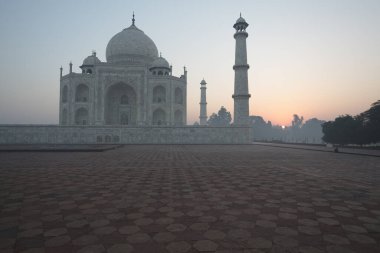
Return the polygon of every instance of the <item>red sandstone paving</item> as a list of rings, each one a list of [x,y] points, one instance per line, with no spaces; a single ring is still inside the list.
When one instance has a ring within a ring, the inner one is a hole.
[[[0,252],[310,252],[380,252],[380,158],[253,145],[132,145],[104,152],[0,152]]]

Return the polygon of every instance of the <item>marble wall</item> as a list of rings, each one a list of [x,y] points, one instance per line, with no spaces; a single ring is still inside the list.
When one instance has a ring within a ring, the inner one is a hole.
[[[0,125],[0,144],[91,144],[108,143],[131,144],[247,144],[251,142],[253,138],[252,133],[252,128],[248,127],[239,127],[235,126],[227,127],[213,127],[191,126],[174,127],[166,126],[154,127],[150,126],[142,127],[97,126],[69,126],[47,125]]]

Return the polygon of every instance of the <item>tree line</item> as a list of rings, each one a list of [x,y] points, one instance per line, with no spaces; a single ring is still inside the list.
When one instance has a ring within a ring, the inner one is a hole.
[[[271,121],[265,121],[262,116],[250,116],[250,124],[253,129],[253,141],[299,143],[309,143],[318,144],[329,143],[342,145],[353,144],[361,145],[365,144],[380,143],[380,99],[377,102],[373,103],[369,109],[355,116],[345,115],[339,116],[333,121],[325,121],[314,118],[305,121],[303,117],[294,113],[291,126],[272,125]],[[223,105],[218,112],[211,115],[208,120],[208,125],[213,126],[229,126],[232,120],[231,113],[227,111]]]
[[[253,141],[276,142],[310,143],[318,144],[322,144],[322,127],[321,125],[324,121],[314,118],[304,121],[304,117],[294,114],[291,126],[283,127],[279,125],[272,125],[271,121],[265,121],[262,116],[250,116],[250,124],[253,129]],[[209,126],[229,126],[232,120],[231,113],[227,111],[225,107],[222,106],[218,112],[211,115],[207,122]],[[194,125],[198,125],[197,121]]]
[[[347,115],[343,115],[338,117],[333,121],[329,121],[322,124],[323,138],[322,136],[323,141],[329,143],[342,145],[353,144],[361,145],[366,144],[380,143],[380,100],[376,101],[378,102],[373,103],[369,109],[355,116]]]
[[[322,125],[324,121],[314,118],[305,121],[303,117],[298,115],[299,114],[294,114],[291,126],[272,125],[271,121],[266,122],[261,116],[250,116],[251,122],[253,129],[253,137],[254,141],[275,142],[300,143],[319,144],[323,143],[322,142]]]

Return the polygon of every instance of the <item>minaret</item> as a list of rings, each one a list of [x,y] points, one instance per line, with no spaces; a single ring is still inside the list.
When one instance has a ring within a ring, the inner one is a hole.
[[[186,81],[187,81],[187,71],[186,66],[183,67],[184,71],[184,74],[183,75]]]
[[[207,125],[207,110],[206,93],[206,81],[203,79],[200,84],[201,84],[200,90],[201,90],[200,110],[200,115],[199,117],[200,121],[200,125]]]
[[[247,63],[247,59],[246,38],[248,37],[248,33],[246,31],[248,24],[245,20],[240,14],[239,18],[233,26],[236,31],[234,37],[236,41],[235,56],[235,64],[233,68],[235,72],[234,91],[233,97],[234,101],[234,125],[248,125],[249,121],[249,99],[251,95],[248,92],[248,72],[249,66]]]
[[[62,77],[63,69],[61,65],[60,70],[60,79],[62,79]]]

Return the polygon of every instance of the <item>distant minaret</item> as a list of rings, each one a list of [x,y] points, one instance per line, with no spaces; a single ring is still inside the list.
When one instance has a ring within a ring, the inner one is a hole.
[[[234,91],[233,97],[234,101],[234,125],[247,125],[249,122],[249,99],[251,95],[248,92],[248,72],[249,66],[247,63],[247,58],[246,39],[248,36],[246,29],[248,26],[248,24],[243,17],[242,19],[241,14],[239,18],[233,26],[236,31],[234,37],[236,41],[235,56],[235,64],[233,68],[235,72]]]
[[[183,67],[184,70],[184,74],[183,75],[186,81],[187,79],[187,71],[186,66]]]
[[[206,81],[203,79],[200,84],[201,84],[200,90],[201,90],[200,110],[200,115],[199,117],[200,121],[200,125],[207,125],[207,110],[206,93]]]

